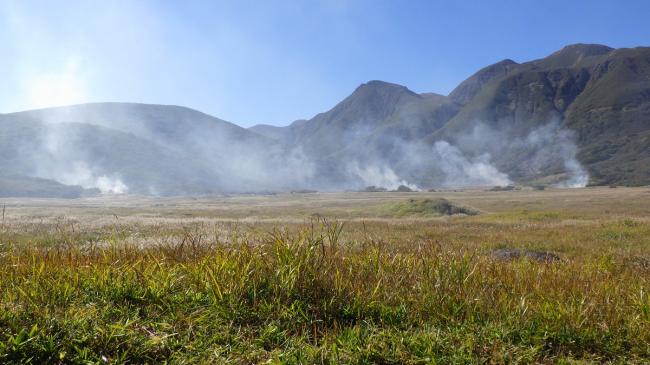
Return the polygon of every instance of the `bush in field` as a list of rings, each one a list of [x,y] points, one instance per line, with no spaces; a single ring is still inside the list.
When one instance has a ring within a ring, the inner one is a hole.
[[[399,185],[397,189],[394,191],[399,192],[413,192],[414,190],[407,186],[403,185]]]
[[[474,215],[478,214],[478,211],[474,209],[457,205],[443,198],[437,198],[435,199],[410,199],[406,201],[390,204],[386,206],[384,210],[388,215],[399,216],[417,215],[424,216],[436,216],[462,214],[469,215]]]

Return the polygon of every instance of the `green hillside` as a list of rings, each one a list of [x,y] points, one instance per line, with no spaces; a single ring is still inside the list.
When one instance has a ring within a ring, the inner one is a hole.
[[[590,171],[590,184],[608,184],[641,185],[650,184],[650,146],[648,136],[650,129],[650,48],[619,49],[615,50],[605,46],[577,44],[567,47],[543,59],[518,65],[509,64],[507,72],[490,72],[490,78],[482,77],[483,70],[469,79],[484,79],[483,85],[473,97],[467,97],[463,108],[441,129],[427,137],[428,141],[454,137],[473,127],[477,120],[490,124],[501,130],[506,130],[510,138],[524,135],[541,124],[557,120],[564,128],[575,132],[578,151],[578,160]],[[527,177],[511,161],[517,161],[519,151],[499,151],[498,165],[516,176]],[[463,84],[449,95],[462,94]],[[541,175],[555,173],[546,169]]]

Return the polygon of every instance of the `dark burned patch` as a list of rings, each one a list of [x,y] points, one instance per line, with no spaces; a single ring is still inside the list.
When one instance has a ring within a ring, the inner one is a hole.
[[[551,252],[532,250],[524,250],[508,248],[502,248],[496,250],[492,252],[492,258],[502,261],[511,261],[520,259],[525,257],[530,260],[538,262],[551,263],[561,261],[561,258],[556,254]]]

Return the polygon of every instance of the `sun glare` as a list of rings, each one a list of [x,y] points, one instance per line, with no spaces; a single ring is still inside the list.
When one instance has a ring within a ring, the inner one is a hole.
[[[38,108],[58,106],[74,104],[84,102],[86,98],[86,85],[83,75],[79,69],[78,62],[67,62],[65,66],[59,70],[35,73],[26,77],[23,83],[23,94],[25,102],[30,108]]]

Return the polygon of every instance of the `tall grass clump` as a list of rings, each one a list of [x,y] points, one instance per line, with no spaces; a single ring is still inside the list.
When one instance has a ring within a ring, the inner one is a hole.
[[[105,239],[103,244],[57,246],[56,241],[45,245],[6,243],[0,255],[0,363],[153,363],[258,362],[313,363],[548,363],[579,360],[595,362],[643,362],[650,357],[650,304],[647,267],[623,265],[614,258],[604,256],[549,264],[524,260],[509,262],[496,261],[479,251],[425,239],[393,245],[365,230],[348,235],[342,222],[320,219],[299,229],[277,228],[269,231],[232,234],[225,238],[189,228],[158,245],[139,247]]]

